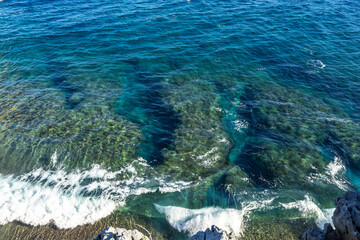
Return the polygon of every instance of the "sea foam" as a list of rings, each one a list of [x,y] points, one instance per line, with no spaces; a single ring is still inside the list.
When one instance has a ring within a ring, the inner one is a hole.
[[[345,175],[346,168],[343,162],[340,158],[335,156],[333,161],[331,162],[327,165],[324,173],[315,173],[310,175],[307,179],[310,182],[323,182],[327,184],[335,185],[336,186],[340,189],[345,191],[350,190],[350,186],[351,184],[348,180]]]
[[[308,217],[313,215],[315,218],[315,222],[318,227],[322,229],[325,223],[332,223],[331,217],[335,209],[336,208],[326,209],[322,210],[314,201],[309,195],[305,195],[305,199],[293,202],[287,203],[279,203],[286,209],[298,209],[301,213],[303,217]]]
[[[115,172],[111,172],[95,164],[90,170],[75,170],[71,172],[67,172],[61,169],[51,171],[51,170],[38,169],[18,177],[11,175],[0,175],[0,191],[3,195],[0,199],[0,224],[4,224],[16,220],[35,226],[40,225],[45,225],[51,222],[60,228],[72,228],[77,226],[94,222],[109,215],[118,207],[124,205],[127,197],[131,195],[138,195],[156,191],[165,192],[174,192],[190,186],[191,182],[170,182],[160,178],[147,178],[138,173],[135,166],[144,164],[148,167],[143,159],[138,159],[123,169]],[[148,187],[150,182],[151,187]]]
[[[321,209],[309,195],[304,195],[305,199],[287,203],[283,203],[276,201],[277,197],[274,197],[267,200],[253,201],[242,201],[240,209],[231,208],[209,207],[198,209],[191,209],[175,206],[163,206],[155,204],[156,209],[165,216],[170,225],[179,231],[189,233],[191,236],[199,231],[203,231],[212,226],[215,225],[228,232],[232,232],[237,236],[241,236],[246,229],[246,226],[251,214],[257,211],[264,212],[271,210],[292,209],[297,209],[302,217],[307,218],[314,218],[317,226],[322,228],[325,223],[332,223],[331,217],[334,211],[334,208],[326,209]]]
[[[232,232],[238,236],[242,234],[245,229],[245,223],[252,210],[258,209],[256,210],[262,209],[269,205],[274,199],[259,201],[253,201],[243,204],[240,210],[231,208],[209,207],[198,209],[191,209],[174,206],[163,206],[155,204],[156,208],[159,212],[164,214],[169,224],[178,230],[183,232],[187,232],[192,235],[200,231],[202,231],[215,225],[228,232]]]
[[[17,220],[27,224],[35,225],[44,225],[53,222],[60,228],[69,228],[74,227],[80,224],[84,224],[91,223],[108,215],[116,208],[117,203],[105,197],[99,197],[95,198],[87,197],[82,197],[73,192],[64,192],[58,189],[22,181],[11,176],[4,176],[0,175],[0,191],[3,195],[0,199],[0,224],[5,224],[12,221]]]

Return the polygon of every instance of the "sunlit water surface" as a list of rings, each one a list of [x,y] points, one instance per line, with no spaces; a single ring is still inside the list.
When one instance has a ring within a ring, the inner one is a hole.
[[[360,65],[360,2],[355,0],[283,1],[270,0],[242,1],[156,1],[2,0],[0,7],[0,224],[16,221],[35,226],[53,223],[59,228],[71,228],[99,220],[117,211],[127,211],[144,219],[155,232],[181,239],[214,224],[242,236],[250,219],[310,219],[319,226],[330,220],[333,208],[333,199],[347,190],[358,189],[360,161]]]

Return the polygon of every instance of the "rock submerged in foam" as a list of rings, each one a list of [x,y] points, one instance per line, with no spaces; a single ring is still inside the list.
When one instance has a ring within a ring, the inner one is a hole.
[[[96,240],[112,240],[110,239],[119,240],[149,240],[149,238],[147,237],[139,231],[135,229],[136,230],[128,230],[123,228],[119,228],[109,227],[105,229],[98,235],[98,236],[93,239]]]
[[[117,240],[146,240],[150,239],[137,230],[128,230],[121,228],[120,228],[109,227],[105,229],[96,237],[92,240],[108,240],[112,239]],[[200,231],[195,234],[196,235],[191,236],[188,240],[205,240],[203,239],[210,240],[234,240],[236,239],[233,235],[232,233],[227,233],[226,231],[219,228],[214,225],[210,228],[212,229],[208,228],[204,231]]]
[[[337,198],[335,201],[336,208],[332,218],[335,229],[328,223],[325,224],[323,230],[319,230],[317,227],[313,227],[307,230],[302,236],[302,240],[360,240],[360,192],[349,191],[342,197]],[[199,231],[187,240],[233,240],[237,239],[232,233],[228,233],[214,225],[210,228],[208,228],[204,231]],[[109,227],[99,234],[95,240],[101,239],[111,239],[112,236],[115,239],[148,239],[148,238],[136,230],[117,229]],[[124,235],[127,234],[140,234],[142,235]],[[118,235],[110,235],[115,233]],[[270,224],[274,226],[274,223]],[[128,236],[131,238],[126,238]]]

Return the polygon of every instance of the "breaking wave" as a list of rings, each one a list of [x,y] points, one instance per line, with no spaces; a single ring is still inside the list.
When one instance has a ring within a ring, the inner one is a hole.
[[[156,191],[165,192],[172,192],[179,191],[191,185],[191,182],[169,182],[164,179],[158,178],[148,178],[139,173],[137,169],[139,165],[148,166],[144,159],[138,159],[124,169],[114,172],[110,172],[96,164],[90,170],[75,170],[69,173],[61,169],[51,171],[51,170],[38,169],[21,176],[17,177],[10,175],[5,176],[0,174],[0,191],[3,195],[0,199],[0,224],[5,224],[15,220],[35,226],[53,223],[60,228],[71,228],[84,224],[93,223],[98,220],[109,215],[118,207],[124,205],[127,197],[131,195],[138,195]]]
[[[274,199],[262,201],[254,201],[244,204],[241,210],[230,208],[210,207],[198,209],[190,209],[174,206],[163,206],[155,204],[156,208],[160,213],[164,214],[169,224],[178,230],[183,232],[187,232],[191,235],[215,225],[228,232],[232,232],[236,235],[241,235],[245,228],[245,223],[252,210],[258,209],[257,210],[266,208]]]
[[[210,207],[195,209],[191,209],[175,206],[163,206],[155,204],[156,209],[163,214],[171,226],[182,232],[186,232],[191,235],[195,234],[199,231],[203,231],[212,226],[215,225],[228,232],[232,232],[237,236],[241,236],[246,229],[247,223],[250,219],[250,215],[255,212],[281,211],[295,209],[299,211],[299,217],[314,219],[315,223],[318,227],[322,228],[325,223],[332,223],[331,217],[335,208],[321,209],[313,198],[306,194],[304,197],[306,199],[285,203],[279,202],[281,196],[273,197],[267,200],[253,201],[243,201],[239,209],[232,208]]]
[[[332,223],[331,217],[335,209],[336,208],[326,209],[320,209],[320,208],[309,195],[305,195],[305,199],[293,202],[287,203],[279,203],[286,209],[298,209],[301,213],[303,217],[307,217],[314,216],[315,218],[315,222],[318,227],[322,229],[325,223]]]

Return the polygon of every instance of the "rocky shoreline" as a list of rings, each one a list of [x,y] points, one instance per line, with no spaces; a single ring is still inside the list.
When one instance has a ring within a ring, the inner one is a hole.
[[[333,226],[329,223],[324,224],[324,229],[320,230],[315,226],[307,230],[302,236],[302,240],[360,240],[360,192],[349,191],[343,196],[336,199],[335,204],[336,208],[332,216]],[[110,239],[119,240],[152,240],[151,235],[148,231],[148,236],[147,236],[137,230],[128,230],[121,228],[108,227],[97,236],[93,240],[106,240]],[[204,231],[200,231],[187,240],[236,240],[237,238],[232,233],[228,233],[214,225],[212,227],[207,229]]]
[[[152,240],[151,234],[148,232],[149,236],[146,236],[138,230],[127,230],[123,228],[118,228],[108,227],[99,234],[92,240]],[[194,235],[187,240],[236,240],[236,237],[232,233],[228,233],[214,225],[210,228],[212,229],[208,228],[204,231],[200,231]]]
[[[122,228],[118,228],[108,227],[99,234],[98,236],[93,239],[96,240],[147,240],[151,239],[151,234],[150,237],[145,236],[144,234],[137,230],[129,230]]]
[[[358,192],[348,191],[344,196],[340,197],[335,200],[335,204],[336,208],[333,214],[332,218],[333,226],[329,223],[325,224],[323,229],[321,230],[315,227],[307,230],[303,235],[302,240],[360,240],[360,193]]]
[[[329,224],[325,225],[325,229],[321,230],[316,227],[308,228],[314,224],[313,219],[300,218],[296,219],[282,219],[278,218],[264,219],[260,218],[248,220],[246,228],[241,236],[233,236],[233,234],[225,232],[214,226],[191,237],[190,240],[204,239],[255,240],[261,239],[274,240],[284,239],[293,240],[305,239],[303,240],[320,240],[359,239],[360,220],[360,193],[354,192],[348,192],[342,197],[335,200],[336,209],[333,217],[333,227]],[[159,224],[160,219],[156,218],[151,218],[143,219],[142,217],[130,212],[115,212],[109,216],[94,223],[84,225],[71,229],[60,229],[51,224],[43,226],[33,226],[24,224],[20,222],[12,222],[5,225],[0,225],[0,239],[35,239],[39,240],[52,239],[95,239],[111,239],[111,237],[103,238],[107,235],[99,236],[105,229],[110,230],[107,226],[115,226],[120,229],[118,232],[119,237],[113,237],[115,240],[120,239],[142,240],[146,239],[150,240],[163,239],[188,239],[185,233],[179,233],[176,231],[166,234],[158,227],[166,222]]]

